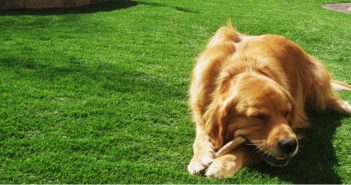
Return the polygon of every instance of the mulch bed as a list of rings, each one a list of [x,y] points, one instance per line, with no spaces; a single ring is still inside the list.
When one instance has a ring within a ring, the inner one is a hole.
[[[84,6],[92,4],[94,4],[106,1],[107,0],[0,0],[0,10],[17,9],[38,9],[59,8],[67,8]]]

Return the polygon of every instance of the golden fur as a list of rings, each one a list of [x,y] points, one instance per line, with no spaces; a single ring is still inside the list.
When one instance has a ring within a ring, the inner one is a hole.
[[[201,174],[221,178],[234,175],[240,168],[260,161],[261,157],[250,150],[249,145],[252,145],[264,155],[270,156],[278,161],[283,160],[287,161],[297,153],[298,148],[288,154],[281,152],[278,146],[278,142],[285,139],[296,140],[295,129],[309,126],[305,111],[308,108],[323,110],[331,108],[343,113],[351,113],[351,107],[347,102],[343,101],[338,97],[333,89],[351,90],[350,86],[341,82],[331,80],[331,76],[318,60],[304,52],[299,46],[286,38],[276,35],[247,36],[236,31],[232,26],[228,25],[219,29],[208,44],[204,52],[199,56],[193,72],[191,85],[189,102],[196,125],[196,137],[193,147],[194,155],[188,167],[188,171],[192,174]],[[215,158],[215,151],[221,148],[226,143],[238,136],[242,136],[249,141],[248,145],[243,145],[226,155]]]

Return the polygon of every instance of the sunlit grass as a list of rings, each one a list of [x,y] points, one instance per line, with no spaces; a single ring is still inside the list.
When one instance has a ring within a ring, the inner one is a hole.
[[[299,155],[285,168],[271,168],[264,164],[241,170],[235,177],[223,180],[210,179],[188,175],[186,167],[192,155],[192,144],[194,137],[194,130],[187,104],[187,92],[194,59],[214,32],[230,18],[241,33],[254,34],[275,33],[287,37],[296,42],[311,54],[321,59],[336,79],[351,83],[351,16],[322,9],[323,0],[308,1],[268,0],[264,1],[232,0],[201,1],[197,0],[145,0],[141,1],[115,0],[98,6],[64,10],[26,11],[0,11],[0,183],[351,183],[351,133],[351,119],[333,112],[311,114],[312,127],[304,131],[305,135]],[[351,93],[341,93],[345,99],[350,99]]]

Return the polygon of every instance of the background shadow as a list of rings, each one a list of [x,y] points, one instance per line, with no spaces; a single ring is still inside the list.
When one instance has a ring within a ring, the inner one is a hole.
[[[9,58],[0,58],[0,70],[4,69],[15,75],[13,77],[14,79],[24,81],[30,81],[35,84],[38,83],[49,83],[52,85],[56,85],[60,86],[61,83],[75,83],[76,86],[80,88],[109,94],[110,93],[127,93],[130,95],[139,94],[147,96],[151,94],[158,98],[167,93],[169,97],[178,98],[183,98],[186,94],[181,95],[175,91],[170,91],[168,90],[175,87],[171,84],[164,82],[163,79],[150,75],[139,70],[136,70],[124,65],[112,64],[100,62],[94,65],[90,64],[86,66],[85,61],[73,58],[67,61],[63,60],[60,66],[48,63],[41,63],[34,60],[25,60],[14,57]],[[155,101],[151,97],[149,101]]]
[[[199,14],[200,12],[198,11],[183,7],[177,6],[172,6],[165,4],[161,3],[149,2],[139,1],[138,4],[147,5],[145,6],[161,7],[165,7],[172,8],[181,12],[188,13]]]
[[[309,115],[311,127],[301,131],[304,137],[300,142],[299,154],[291,161],[289,165],[283,168],[275,168],[263,163],[252,168],[252,169],[269,175],[276,176],[282,180],[294,183],[295,184],[307,184],[311,183],[316,184],[340,184],[341,182],[340,177],[335,172],[333,168],[338,162],[336,156],[333,145],[332,139],[337,127],[341,125],[341,119],[345,116],[332,110],[323,113],[317,112],[310,112]]]
[[[54,15],[75,14],[93,13],[98,12],[108,12],[120,9],[123,9],[135,6],[139,3],[129,0],[110,0],[108,1],[97,4],[90,5],[81,7],[71,8],[65,8],[67,9],[61,8],[53,9],[31,10],[26,9],[22,10],[0,10],[0,16],[13,15]]]

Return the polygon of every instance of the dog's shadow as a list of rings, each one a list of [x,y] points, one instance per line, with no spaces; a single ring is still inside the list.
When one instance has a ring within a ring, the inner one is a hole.
[[[277,168],[271,167],[264,163],[258,165],[251,168],[251,170],[258,171],[262,173],[266,173],[279,178],[284,181],[290,182],[296,184],[306,184],[310,183],[319,184],[323,183],[338,184],[342,183],[337,173],[336,175],[335,168],[338,162],[333,144],[333,136],[336,130],[341,124],[341,120],[345,115],[329,110],[323,113],[311,112],[309,114],[311,125],[311,127],[302,130],[303,138],[300,142],[299,154],[291,161],[289,165],[283,168]]]

